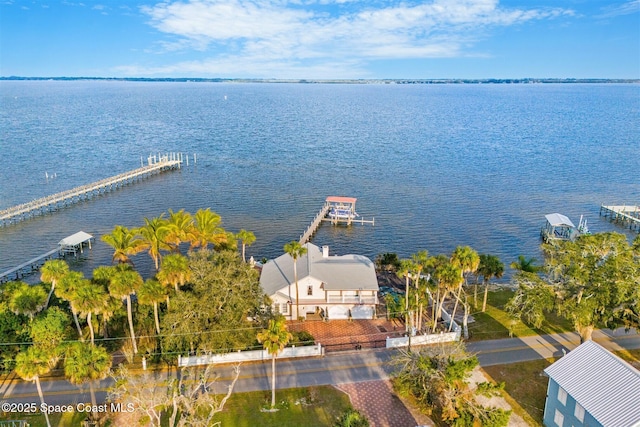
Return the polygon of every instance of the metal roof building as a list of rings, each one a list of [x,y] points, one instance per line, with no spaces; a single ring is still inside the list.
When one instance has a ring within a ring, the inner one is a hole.
[[[579,426],[584,425],[610,427],[640,427],[640,371],[593,341],[587,341],[551,365],[544,372],[550,377],[544,415],[544,423],[548,426]]]

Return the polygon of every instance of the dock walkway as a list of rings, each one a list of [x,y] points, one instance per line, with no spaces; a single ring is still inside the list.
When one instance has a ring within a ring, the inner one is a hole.
[[[325,203],[311,223],[300,237],[299,244],[303,245],[308,242],[319,226],[324,218],[325,218],[331,206],[327,203]]]
[[[38,271],[43,264],[50,259],[58,258],[62,258],[73,253],[74,257],[83,252],[84,245],[91,249],[91,242],[95,237],[82,231],[76,233],[61,240],[58,244],[58,248],[49,251],[15,267],[0,273],[0,283],[5,283],[9,281],[22,279],[23,277]]]
[[[182,153],[170,153],[165,155],[153,156],[148,158],[148,165],[85,185],[38,199],[0,211],[0,227],[7,226],[35,216],[54,211],[90,198],[99,194],[108,192],[142,179],[154,174],[173,169],[180,169],[182,162]]]
[[[611,222],[620,224],[626,227],[627,226],[632,230],[640,231],[640,206],[629,205],[607,206],[603,204],[600,208],[600,216],[608,217]]]

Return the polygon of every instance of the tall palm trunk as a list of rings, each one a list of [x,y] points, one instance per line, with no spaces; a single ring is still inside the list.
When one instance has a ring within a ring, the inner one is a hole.
[[[44,309],[47,309],[49,305],[51,297],[54,291],[55,287],[55,281],[52,281],[51,289],[50,290],[48,294],[47,299],[45,304]]]
[[[276,356],[274,353],[272,356],[272,393],[271,404],[271,408],[275,408],[275,389],[276,383],[275,364],[275,360]]]
[[[299,310],[299,289],[298,285],[297,266],[297,262],[298,261],[294,260],[294,277],[296,293],[296,315],[298,319],[300,317]]]
[[[91,313],[90,311],[87,315],[87,322],[89,327],[90,333],[90,341],[92,346],[94,346],[94,332],[92,323],[91,318]]]
[[[37,389],[40,399],[42,405],[44,406],[45,404],[44,397],[41,386],[39,378],[39,376],[35,376],[35,381]],[[48,427],[51,427],[51,424],[48,415],[47,411],[43,411],[46,421]]]
[[[126,299],[127,305],[127,313],[131,336],[133,349],[135,355],[138,351],[135,336],[135,332],[134,332],[132,316],[131,299],[130,295],[127,295]]]
[[[487,303],[488,295],[488,290],[489,280],[485,281],[485,287],[483,301],[482,308],[482,312],[485,312]]]
[[[153,303],[154,311],[154,315],[156,330],[157,334],[160,334],[160,329],[158,311],[158,303],[156,302]]]
[[[451,316],[451,321],[447,332],[451,332],[453,323],[457,309],[461,294],[462,290],[462,284],[460,284],[455,300],[454,307]]]
[[[409,312],[409,277],[408,275],[404,277],[406,278],[405,285],[405,326],[406,332],[410,332],[410,326],[409,328],[410,323],[408,318]]]
[[[82,341],[84,341],[82,330],[80,326],[78,318],[77,312],[72,306],[72,309],[71,309],[74,321],[75,324],[79,335],[79,339]]]

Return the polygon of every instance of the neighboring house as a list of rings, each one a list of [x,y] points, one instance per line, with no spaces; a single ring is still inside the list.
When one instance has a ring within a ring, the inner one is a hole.
[[[268,262],[263,266],[260,281],[261,286],[272,301],[274,310],[293,320],[311,313],[318,314],[330,319],[369,319],[375,317],[375,306],[378,302],[378,284],[373,262],[365,256],[356,255],[329,256],[329,246],[323,246],[322,250],[317,246],[306,242],[307,253],[297,259],[297,268],[300,312],[296,314],[296,290],[294,276],[294,265],[292,257],[286,254]]]
[[[593,426],[612,427],[640,427],[640,372],[632,366],[593,341],[587,341],[551,365],[544,371],[549,377],[547,396],[544,413],[544,424],[548,427],[556,426],[563,427]]]

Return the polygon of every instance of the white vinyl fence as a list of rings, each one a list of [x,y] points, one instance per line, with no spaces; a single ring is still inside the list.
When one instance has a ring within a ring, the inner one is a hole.
[[[252,361],[257,361],[270,360],[272,356],[265,350],[255,350],[253,351],[241,351],[230,353],[183,357],[181,356],[178,357],[178,366],[183,367],[214,364],[233,363]],[[323,350],[320,343],[312,346],[286,347],[278,354],[277,359],[319,356],[323,354]]]
[[[454,321],[453,323],[452,332],[432,334],[418,335],[411,337],[411,345],[422,345],[439,343],[459,341],[461,337],[461,327]],[[398,338],[386,338],[386,348],[407,347],[409,344],[409,337],[400,337]],[[448,325],[451,321],[451,317],[443,308],[442,313],[442,317]]]

